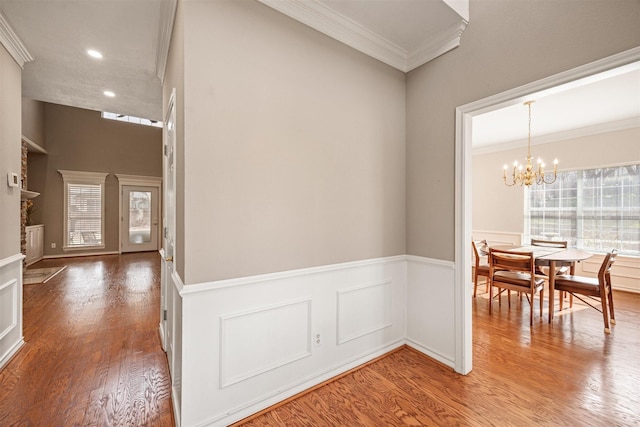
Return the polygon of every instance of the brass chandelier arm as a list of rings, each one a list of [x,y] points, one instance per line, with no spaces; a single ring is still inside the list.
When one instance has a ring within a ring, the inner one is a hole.
[[[507,171],[508,167],[505,163],[503,174],[503,180],[505,185],[510,187],[518,184],[521,186],[530,186],[534,184],[551,184],[555,182],[557,177],[557,159],[554,160],[553,178],[548,181],[545,177],[544,164],[541,159],[538,159],[537,164],[537,170],[532,166],[531,145],[531,104],[536,101],[531,100],[524,103],[528,108],[528,144],[526,162],[526,166],[521,165],[520,166],[516,160],[513,165],[513,170],[511,174],[511,182],[508,182],[507,177]]]

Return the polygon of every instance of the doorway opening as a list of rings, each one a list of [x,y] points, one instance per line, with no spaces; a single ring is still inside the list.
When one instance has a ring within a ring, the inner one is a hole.
[[[472,137],[473,129],[472,122],[474,117],[524,102],[532,98],[538,98],[585,83],[594,78],[599,78],[601,74],[640,61],[640,47],[638,47],[507,91],[461,106],[456,108],[455,153],[455,278],[454,296],[455,316],[455,371],[466,375],[472,368],[472,294],[468,289],[471,282],[471,274],[472,202]]]

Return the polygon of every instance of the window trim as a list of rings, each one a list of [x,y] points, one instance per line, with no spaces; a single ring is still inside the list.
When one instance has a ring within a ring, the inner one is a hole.
[[[57,170],[62,175],[63,183],[63,236],[62,249],[65,251],[75,251],[101,249],[105,249],[105,181],[109,173],[97,172],[76,171],[64,170]],[[101,229],[102,243],[98,245],[88,246],[69,246],[68,225],[68,192],[69,184],[86,185],[99,185],[101,193]]]

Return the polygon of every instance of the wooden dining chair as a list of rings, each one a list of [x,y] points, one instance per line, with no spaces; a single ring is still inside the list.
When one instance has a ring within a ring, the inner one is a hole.
[[[489,264],[482,261],[482,257],[488,254],[488,245],[486,240],[472,241],[473,256],[475,261],[473,271],[473,276],[474,290],[473,297],[476,297],[478,283],[478,279],[480,276],[485,277],[485,293],[488,292],[489,283],[490,277]]]
[[[503,288],[498,292],[508,291],[513,290],[527,295],[527,299],[530,305],[530,326],[533,326],[533,318],[534,306],[533,302],[535,294],[540,293],[540,312],[541,318],[543,311],[544,289],[544,279],[535,275],[535,263],[533,252],[512,252],[504,250],[490,249],[489,256],[490,271],[489,294],[489,312],[492,313],[493,299],[493,287]]]
[[[568,242],[566,241],[551,240],[531,239],[531,245],[535,246],[557,248],[568,248]],[[571,275],[575,274],[575,263],[571,263],[571,266],[562,266],[556,269],[556,276],[561,275],[571,274]],[[537,266],[537,272],[545,276],[549,276],[549,266]],[[563,301],[566,294],[565,292],[560,292],[560,296],[559,300],[560,304],[560,310],[563,306]],[[570,299],[569,303],[571,308],[573,305],[573,296],[569,294],[570,295]]]
[[[617,254],[617,250],[614,249],[606,255],[599,270],[597,278],[586,277],[573,275],[559,276],[555,277],[555,289],[567,292],[579,299],[586,304],[602,313],[604,322],[605,333],[610,333],[609,320],[607,313],[608,308],[611,323],[615,325],[615,319],[612,288],[610,271],[616,259]],[[588,300],[600,300],[600,308],[592,304]],[[585,296],[588,299],[582,299],[579,295]]]

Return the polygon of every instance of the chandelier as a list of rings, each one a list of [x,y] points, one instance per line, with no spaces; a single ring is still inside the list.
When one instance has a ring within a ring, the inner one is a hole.
[[[535,171],[532,164],[531,147],[531,104],[536,101],[528,101],[523,104],[528,106],[529,115],[528,130],[528,153],[526,159],[526,165],[519,164],[517,160],[513,163],[513,170],[511,176],[511,182],[507,182],[507,173],[508,167],[505,163],[504,167],[503,176],[504,184],[508,186],[521,185],[530,186],[534,184],[551,184],[556,181],[558,159],[554,160],[553,178],[549,180],[545,180],[545,165],[542,160],[543,159],[538,158],[537,163],[537,168]]]

